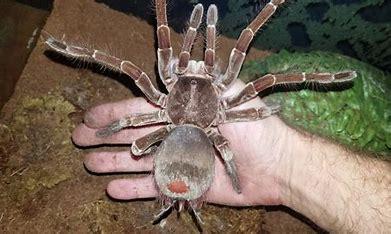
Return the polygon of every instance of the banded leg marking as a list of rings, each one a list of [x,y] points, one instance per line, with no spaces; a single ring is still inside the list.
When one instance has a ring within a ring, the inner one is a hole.
[[[271,0],[261,11],[256,17],[248,26],[247,28],[242,31],[240,36],[235,46],[232,50],[230,56],[228,65],[225,73],[218,85],[224,90],[234,80],[238,77],[239,72],[241,68],[246,55],[247,50],[251,41],[256,33],[269,18],[273,15],[276,10],[278,6],[284,2],[284,0]]]
[[[103,52],[97,50],[93,50],[73,45],[70,45],[66,42],[55,38],[50,34],[45,31],[41,31],[41,36],[43,39],[45,44],[49,46],[53,50],[67,57],[78,59],[85,61],[95,62],[103,66],[108,67],[121,73],[121,64],[122,60],[113,56],[108,55]]]
[[[170,72],[169,68],[172,58],[173,50],[171,45],[170,30],[168,26],[167,16],[166,11],[166,0],[156,0],[155,7],[156,7],[157,27],[157,31],[158,47],[157,51],[159,75],[162,81],[166,86],[173,82]]]
[[[134,80],[136,84],[143,92],[150,101],[160,106],[164,106],[165,104],[166,95],[162,93],[156,89],[148,76],[139,68],[130,61],[125,61],[97,50],[90,50],[86,48],[81,47],[72,45],[68,45],[65,41],[61,41],[56,39],[47,32],[42,32],[42,36],[49,47],[55,51],[68,57],[96,62],[97,63],[110,68],[119,72],[122,72],[126,74]]]
[[[204,56],[204,62],[206,71],[210,74],[212,74],[214,70],[215,62],[215,55],[216,33],[216,25],[218,18],[218,12],[217,7],[213,4],[209,6],[207,13],[207,20],[206,41],[206,48]]]
[[[280,110],[280,106],[279,105],[276,105],[272,106],[266,106],[258,108],[251,108],[240,110],[229,110],[223,111],[223,112],[219,117],[218,124],[221,124],[233,122],[242,122],[253,121],[263,119],[268,117],[276,113]]]
[[[232,151],[229,147],[229,141],[219,133],[215,131],[212,131],[209,136],[214,145],[219,152],[222,159],[223,159],[226,170],[231,180],[234,189],[239,195],[241,192],[240,183],[235,162],[234,161],[234,155]]]
[[[247,84],[241,91],[236,94],[229,97],[222,101],[225,109],[229,109],[241,104],[257,96],[259,92],[260,92],[274,85],[281,84],[297,84],[305,82],[319,83],[322,84],[338,83],[347,82],[353,80],[357,75],[355,71],[341,71],[343,72],[331,73],[303,73],[281,74],[268,74],[254,81]]]
[[[197,4],[194,8],[191,15],[189,23],[189,27],[187,30],[179,57],[178,66],[178,72],[181,74],[185,73],[187,69],[190,58],[190,52],[194,43],[197,34],[197,30],[199,27],[202,19],[203,13],[203,8],[202,4]]]
[[[152,150],[151,146],[156,143],[163,140],[167,135],[169,132],[171,128],[170,126],[166,126],[161,128],[160,128],[155,131],[135,140],[132,144],[131,149],[132,154],[136,156],[140,156],[144,154],[150,153]]]
[[[167,116],[165,110],[161,110],[149,113],[137,114],[129,116],[113,122],[111,124],[104,128],[96,132],[96,136],[98,137],[102,137],[102,138],[110,136],[120,131],[125,128],[129,127],[144,126],[154,124],[167,122],[169,121]]]

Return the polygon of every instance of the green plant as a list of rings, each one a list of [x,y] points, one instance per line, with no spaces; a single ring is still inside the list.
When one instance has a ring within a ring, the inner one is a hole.
[[[326,87],[307,85],[294,88],[302,90],[291,92],[276,92],[266,97],[265,101],[281,103],[282,109],[280,116],[291,125],[331,138],[349,146],[355,147],[362,150],[368,150],[383,155],[391,154],[391,76],[370,65],[348,57],[337,54],[326,52],[298,53],[290,53],[285,50],[264,59],[246,63],[243,69],[241,78],[247,82],[268,73],[311,72],[355,70],[358,75],[354,82],[346,87]],[[322,89],[333,89],[326,92],[319,91]]]

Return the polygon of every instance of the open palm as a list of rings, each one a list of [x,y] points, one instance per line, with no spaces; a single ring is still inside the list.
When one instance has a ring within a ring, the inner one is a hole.
[[[280,183],[284,175],[282,160],[284,155],[286,133],[290,129],[276,117],[270,117],[266,119],[249,122],[231,123],[218,126],[219,131],[230,141],[230,147],[234,153],[239,176],[242,193],[238,195],[233,189],[229,178],[225,171],[224,165],[220,160],[216,160],[215,178],[211,187],[206,195],[206,201],[219,204],[239,206],[280,204]],[[105,104],[93,108],[85,115],[84,122],[75,129],[72,137],[75,144],[82,146],[91,146],[103,144],[129,144],[138,138],[159,128],[159,126],[140,127],[125,129],[107,138],[100,138],[95,135],[96,131],[121,118],[133,114],[150,112],[157,109],[142,98],[135,98],[128,100]],[[139,158],[131,157],[130,150],[122,152],[95,152],[87,154],[85,158],[85,166],[91,171],[97,173],[144,172],[153,171],[153,155],[149,155]],[[108,194],[113,198],[125,200],[154,197],[158,195],[152,173],[140,178],[117,179],[110,182],[107,189]],[[236,108],[264,105],[259,97]],[[239,80],[227,93],[228,94],[244,86]]]

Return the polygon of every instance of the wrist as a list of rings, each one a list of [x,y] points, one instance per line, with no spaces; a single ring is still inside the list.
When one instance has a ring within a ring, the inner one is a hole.
[[[330,228],[332,223],[333,228],[340,226],[344,223],[344,218],[333,214],[331,210],[339,210],[344,207],[335,199],[329,199],[333,196],[341,196],[345,189],[339,187],[338,184],[328,171],[330,159],[335,156],[338,152],[328,149],[324,151],[323,146],[325,144],[324,140],[308,133],[304,133],[291,129],[286,148],[281,157],[282,157],[280,172],[280,196],[281,204],[289,207],[308,217],[320,226],[324,228]]]
[[[278,195],[277,204],[280,204],[291,207],[290,199],[292,196],[292,182],[296,182],[294,179],[296,171],[301,167],[299,162],[305,153],[305,149],[309,147],[305,136],[287,125],[280,119],[276,117],[271,117],[267,120],[275,122],[267,124],[267,127],[272,126],[274,127],[271,129],[265,129],[265,132],[270,134],[262,138],[270,141],[268,145],[273,145],[273,147],[265,149],[264,155],[273,158],[275,165],[272,173],[276,183],[278,186]],[[264,173],[263,169],[260,173]],[[271,135],[270,133],[276,133]]]
[[[385,225],[390,214],[390,206],[385,202],[390,196],[389,184],[391,180],[389,163],[355,154],[337,145],[315,136],[307,135],[291,130],[286,140],[286,150],[282,153],[279,171],[280,185],[280,199],[281,203],[303,214],[322,227],[330,231],[348,232],[377,233],[386,230]]]
[[[339,153],[337,149],[338,147],[331,144],[322,139],[308,133],[300,132],[290,128],[289,135],[286,144],[287,146],[281,157],[282,157],[280,172],[280,196],[281,204],[289,207],[297,211],[306,216],[323,228],[339,229],[345,222],[345,217],[341,216],[344,206],[341,200],[335,199],[338,197],[344,197],[345,191],[344,187],[330,174],[330,164],[337,163]],[[332,212],[338,210],[338,212]]]
[[[280,188],[280,198],[281,204],[293,208],[296,206],[297,187],[300,185],[305,168],[304,167],[305,163],[304,162],[308,156],[308,152],[311,147],[311,141],[312,136],[306,136],[291,128],[287,125],[287,130],[285,136],[283,140],[283,144],[285,145],[284,150],[280,152],[280,163],[277,172],[277,177],[279,182]]]

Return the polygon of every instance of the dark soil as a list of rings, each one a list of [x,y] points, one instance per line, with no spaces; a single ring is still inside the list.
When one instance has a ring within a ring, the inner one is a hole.
[[[83,154],[87,151],[96,149],[81,150],[73,145],[70,138],[72,131],[81,120],[83,112],[88,108],[97,104],[133,97],[137,92],[126,77],[103,71],[95,67],[70,61],[47,51],[43,43],[38,43],[30,56],[12,97],[2,110],[0,117],[0,222],[0,232],[7,233],[23,232],[36,233],[69,233],[105,232],[114,233],[137,233],[141,232],[154,233],[193,233],[198,231],[187,213],[180,216],[172,215],[165,222],[152,226],[151,221],[161,207],[155,200],[144,200],[128,202],[111,201],[104,192],[107,184],[113,178],[139,176],[130,174],[99,176],[88,173],[83,166]],[[93,47],[130,60],[142,67],[146,73],[155,78],[156,49],[155,44],[154,28],[137,18],[119,13],[91,0],[60,0],[54,2],[54,8],[44,29],[57,37],[65,36],[66,41]],[[269,211],[261,207],[239,209],[221,206],[205,205],[201,211],[205,221],[204,232],[285,233],[314,233],[313,229],[303,222],[278,208]],[[226,60],[235,41],[220,37],[218,55]],[[172,37],[177,50],[183,36],[174,33]],[[266,52],[251,50],[249,59],[266,55]],[[194,54],[201,55],[200,50]]]

